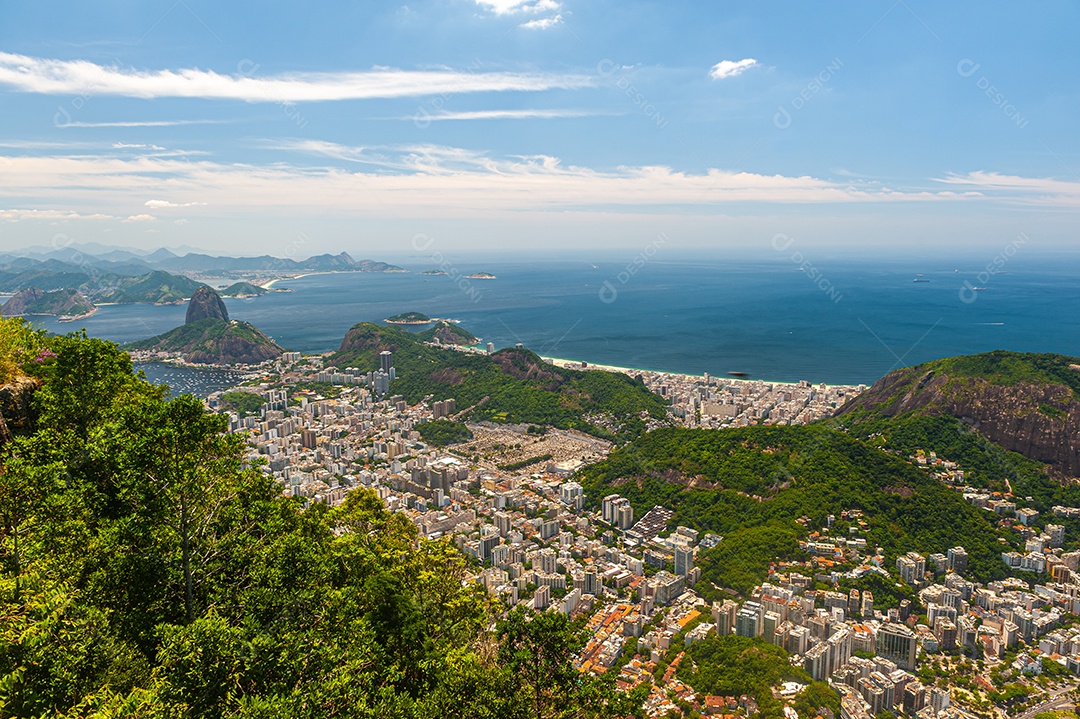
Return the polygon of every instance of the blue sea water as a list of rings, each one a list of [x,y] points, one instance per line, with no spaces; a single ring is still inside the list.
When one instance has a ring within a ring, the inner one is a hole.
[[[627,260],[469,260],[453,273],[491,272],[495,281],[420,274],[431,264],[408,265],[409,274],[350,273],[309,276],[279,283],[293,292],[226,301],[231,316],[253,323],[287,348],[311,353],[335,349],[350,326],[407,311],[460,320],[463,327],[499,348],[520,342],[540,354],[606,364],[692,374],[742,372],[766,380],[868,384],[894,368],[941,357],[1000,349],[1080,355],[1080,270],[1076,263],[1025,257],[1010,259],[1003,272],[985,273],[988,258],[945,260],[833,260],[802,267],[781,253],[761,260],[689,259],[650,259],[637,266]],[[158,334],[184,322],[185,307],[111,306],[80,323],[90,334],[122,343]],[[49,318],[44,324],[52,331],[65,332],[76,328]]]

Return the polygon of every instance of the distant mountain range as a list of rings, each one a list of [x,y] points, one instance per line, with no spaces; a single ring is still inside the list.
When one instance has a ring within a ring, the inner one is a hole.
[[[253,272],[271,274],[282,273],[339,271],[384,272],[404,272],[400,267],[368,259],[355,260],[347,253],[315,255],[303,260],[267,256],[247,257],[213,256],[195,252],[179,255],[165,248],[141,255],[132,251],[101,246],[73,246],[45,252],[34,251],[0,254],[0,270],[6,275],[34,272],[50,274],[88,275],[105,273],[126,276],[136,276],[155,270],[204,273]],[[0,276],[0,284],[6,281]]]
[[[354,272],[405,272],[400,267],[367,259],[357,261],[346,253],[316,255],[302,261],[265,255],[257,257],[218,257],[197,253],[190,253],[180,256],[164,248],[146,254],[98,245],[87,245],[46,251],[29,251],[16,255],[0,255],[0,293],[17,293],[30,290],[41,294],[75,290],[91,306],[83,314],[93,310],[93,305],[106,303],[123,304],[143,303],[166,304],[183,302],[204,284],[186,275],[218,275],[252,279],[309,272],[345,271]],[[251,296],[266,293],[265,289],[241,280],[222,292],[226,296]],[[54,312],[36,312],[24,309],[26,302],[20,301],[3,310],[4,314],[58,314]],[[41,309],[40,297],[29,298],[35,307]],[[56,304],[55,298],[49,297],[48,308]]]

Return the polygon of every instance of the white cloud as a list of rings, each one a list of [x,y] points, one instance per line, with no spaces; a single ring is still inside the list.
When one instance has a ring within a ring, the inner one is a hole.
[[[241,72],[230,75],[190,68],[177,70],[143,71],[98,65],[90,62],[43,59],[0,52],[0,84],[18,91],[44,94],[107,95],[143,98],[186,97],[242,100],[247,102],[322,101],[404,97],[452,93],[515,91],[540,91],[552,89],[577,89],[595,84],[590,76],[567,74],[496,72],[473,73],[450,70],[412,71],[385,68],[362,72],[298,73],[263,77]]]
[[[148,208],[154,209],[165,208],[179,208],[197,206],[205,206],[206,202],[196,202],[176,203],[165,200],[148,200],[143,204]]]
[[[438,145],[416,145],[404,147],[352,146],[317,140],[299,139],[266,143],[265,147],[296,154],[293,162],[279,161],[261,165],[225,163],[151,156],[79,155],[9,157],[5,168],[6,194],[21,201],[127,216],[131,196],[167,197],[175,205],[206,202],[214,208],[209,218],[265,217],[486,217],[527,212],[563,213],[570,211],[638,216],[687,206],[696,215],[712,215],[748,205],[941,203],[1003,201],[1020,205],[1040,205],[1048,198],[1037,190],[1000,191],[995,198],[977,188],[934,190],[934,183],[898,188],[844,178],[842,182],[808,176],[768,175],[712,169],[694,174],[663,166],[634,166],[600,169],[568,164],[548,155],[494,156],[481,151]],[[1019,178],[1006,180],[1013,186],[1029,181],[1074,208],[1080,205],[1080,182],[1045,186],[1046,180]]]
[[[126,223],[133,222],[143,222],[154,221],[157,219],[153,216],[148,214],[134,214],[136,215],[131,215],[121,221]]]
[[[78,121],[62,122],[57,125],[61,128],[73,127],[82,128],[121,128],[144,127],[166,127],[192,125],[227,124],[226,120],[166,120],[162,121],[124,121],[102,122],[86,122]]]
[[[0,219],[13,220],[73,220],[77,219],[101,220],[118,219],[113,216],[99,213],[89,214],[83,214],[73,211],[44,209],[46,210],[32,209],[9,209],[0,211]]]
[[[174,221],[174,224],[179,225],[184,225],[189,224],[189,220],[185,219],[178,219]]]
[[[552,119],[585,117],[609,115],[613,113],[605,111],[562,109],[521,109],[517,110],[482,110],[476,111],[442,112],[435,114],[422,113],[418,115],[402,117],[397,119],[419,121],[464,120],[507,119]]]
[[[711,68],[709,74],[711,78],[719,80],[737,76],[750,69],[759,65],[756,59],[747,58],[738,61],[726,60],[719,62]]]
[[[562,23],[562,14],[558,14],[552,17],[540,18],[520,24],[519,27],[526,29],[530,29],[545,30]]]
[[[505,15],[521,13],[535,13],[555,11],[561,9],[561,3],[553,0],[475,0],[478,5],[498,15]]]

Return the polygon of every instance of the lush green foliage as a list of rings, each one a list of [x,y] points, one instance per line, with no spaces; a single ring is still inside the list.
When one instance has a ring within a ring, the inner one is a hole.
[[[677,671],[677,677],[691,686],[700,693],[727,696],[754,695],[758,702],[760,714],[764,719],[778,719],[783,716],[782,707],[772,696],[771,687],[785,681],[798,681],[809,684],[810,678],[801,668],[793,667],[788,660],[788,655],[781,647],[768,643],[761,639],[733,635],[721,636],[711,634],[704,639],[692,644]]]
[[[259,296],[267,293],[269,291],[264,288],[245,281],[239,281],[219,291],[220,297],[236,297]]]
[[[474,344],[479,340],[474,335],[456,324],[444,321],[440,321],[435,326],[417,333],[416,337],[424,341],[431,341],[437,337],[443,344],[470,345]]]
[[[981,378],[994,384],[1009,385],[1024,383],[1040,385],[1047,384],[1062,384],[1073,390],[1074,396],[1080,399],[1080,372],[1069,367],[1080,362],[1078,358],[1055,354],[1020,353],[999,351],[948,358],[920,365],[920,369],[932,369],[952,376]]]
[[[720,546],[703,554],[701,591],[710,596],[712,580],[742,591],[765,578],[765,557],[791,554],[793,536],[824,526],[827,515],[850,509],[864,510],[869,522],[867,543],[885,548],[887,562],[906,551],[941,552],[961,544],[969,552],[969,573],[982,580],[1003,576],[997,530],[986,513],[964,502],[960,495],[906,462],[842,432],[821,426],[755,427],[720,430],[661,429],[649,433],[612,453],[606,460],[581,470],[580,479],[593,506],[607,493],[616,492],[630,500],[638,517],[656,504],[675,510],[673,522],[719,533],[725,537]],[[805,515],[809,520],[805,526],[794,521]],[[749,534],[747,529],[768,527]],[[709,554],[725,558],[715,562]]]
[[[979,435],[977,431],[958,419],[942,416],[934,417],[912,413],[892,418],[877,418],[862,412],[856,412],[834,420],[835,425],[848,430],[852,435],[862,438],[900,456],[913,456],[917,450],[932,451],[940,458],[956,462],[965,472],[964,483],[997,491],[1006,491],[1010,486],[1016,496],[1031,496],[1033,505],[1041,512],[1047,512],[1055,504],[1073,505],[1080,504],[1080,487],[1060,483],[1047,475],[1041,463],[1014,452],[1009,452]]]
[[[415,430],[419,432],[424,441],[438,447],[442,447],[468,441],[474,437],[470,429],[463,423],[445,419],[440,419],[433,421],[420,423],[414,426]]]
[[[40,333],[36,331],[24,320],[20,318],[5,318],[0,320],[0,383],[7,382],[17,375],[22,365],[37,358],[39,352],[43,347],[43,339]]]
[[[181,275],[175,275],[158,269],[143,276],[122,278],[113,287],[93,294],[96,301],[122,304],[137,303],[177,303],[189,298],[202,284]]]
[[[222,395],[220,399],[220,404],[223,409],[230,409],[236,412],[239,416],[244,417],[251,415],[258,414],[266,401],[262,395],[243,391],[232,391]]]
[[[409,311],[411,312],[400,313],[386,319],[387,322],[394,323],[427,323],[431,321],[431,318],[421,312]]]
[[[0,709],[2,716],[303,717],[623,717],[633,708],[569,666],[580,637],[562,616],[512,617],[495,631],[496,617],[480,585],[470,581],[467,560],[447,541],[424,541],[404,514],[389,513],[373,492],[357,489],[337,509],[280,497],[280,487],[257,468],[243,468],[243,440],[222,433],[223,417],[206,414],[200,401],[187,396],[172,399],[133,373],[130,358],[109,343],[73,336],[45,339],[55,357],[35,367],[42,383],[34,398],[39,419],[36,431],[4,445],[0,474]]]
[[[563,428],[573,428],[602,436],[613,436],[611,429],[585,419],[586,414],[608,415],[617,433],[639,434],[646,426],[642,416],[664,418],[666,411],[664,400],[627,375],[597,371],[583,371],[555,368],[528,350],[508,349],[489,355],[446,350],[424,345],[415,335],[404,330],[363,323],[352,328],[328,363],[340,367],[356,366],[366,371],[379,368],[378,354],[384,350],[393,351],[397,377],[390,390],[403,395],[410,404],[429,396],[455,398],[459,409],[471,408],[471,419],[501,422],[545,424]]]

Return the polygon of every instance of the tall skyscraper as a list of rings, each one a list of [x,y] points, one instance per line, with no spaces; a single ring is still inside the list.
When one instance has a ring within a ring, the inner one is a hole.
[[[380,353],[380,369],[389,376],[390,371],[393,366],[393,353],[389,351],[384,351]]]
[[[685,577],[689,575],[693,568],[693,549],[688,547],[676,547],[674,551],[674,562],[675,574]]]

